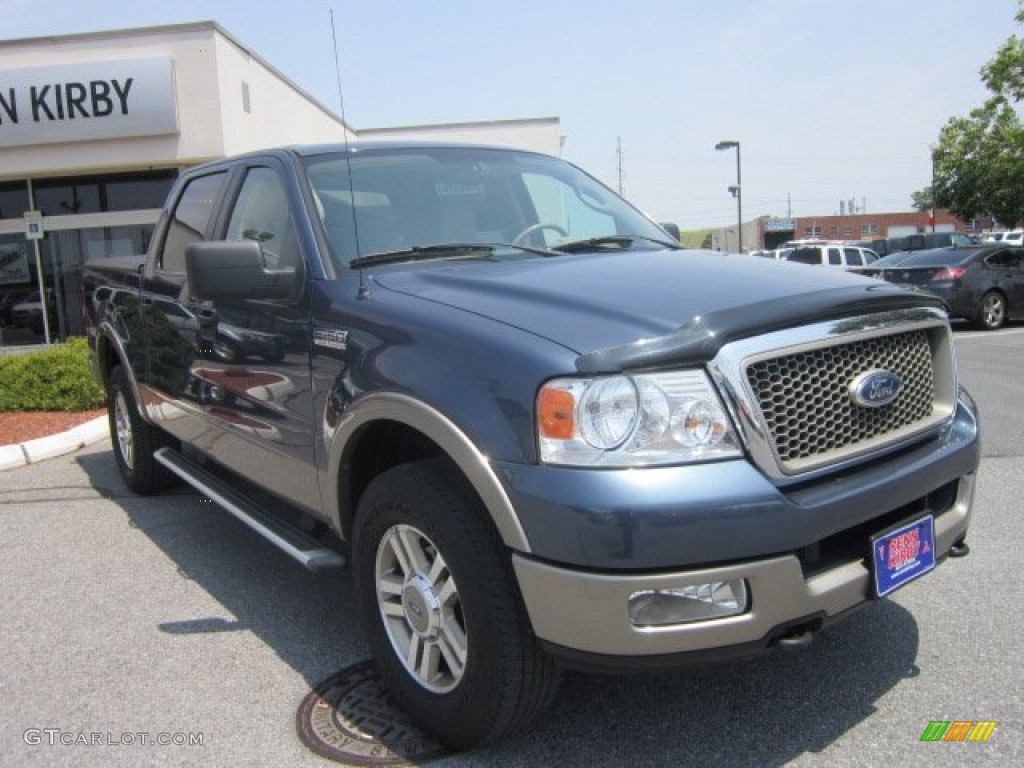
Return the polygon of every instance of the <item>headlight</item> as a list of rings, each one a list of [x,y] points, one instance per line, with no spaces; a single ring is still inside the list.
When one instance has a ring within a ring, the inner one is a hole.
[[[542,461],[547,463],[574,466],[627,467],[688,463],[740,456],[739,440],[708,377],[700,370],[659,373],[605,376],[592,378],[563,378],[550,381],[542,387],[537,400],[539,442]]]

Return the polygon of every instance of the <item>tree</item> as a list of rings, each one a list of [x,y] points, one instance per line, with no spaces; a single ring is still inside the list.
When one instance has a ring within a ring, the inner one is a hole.
[[[1018,116],[1016,107],[1024,100],[1024,42],[1013,34],[981,71],[981,79],[993,94],[984,105],[972,111],[968,117],[952,117],[942,129],[933,151],[934,169],[934,202],[962,219],[970,219],[981,213],[989,213],[1006,225],[1013,226],[1024,220],[1024,125]],[[1024,0],[1020,0],[1016,21],[1024,25]]]
[[[911,197],[912,201],[912,207],[919,212],[927,212],[931,210],[934,204],[933,195],[931,186],[927,186],[912,193]]]

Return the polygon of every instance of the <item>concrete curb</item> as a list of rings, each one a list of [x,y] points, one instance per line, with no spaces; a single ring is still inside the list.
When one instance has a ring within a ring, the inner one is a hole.
[[[109,433],[107,416],[104,415],[66,431],[58,434],[7,446],[0,447],[0,471],[22,466],[76,451],[81,448],[98,442],[108,437]]]

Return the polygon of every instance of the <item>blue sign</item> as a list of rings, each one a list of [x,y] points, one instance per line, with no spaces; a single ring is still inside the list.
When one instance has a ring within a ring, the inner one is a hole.
[[[878,597],[884,596],[933,569],[936,563],[934,532],[934,520],[930,514],[922,518],[891,532],[872,539],[874,571],[876,592]]]

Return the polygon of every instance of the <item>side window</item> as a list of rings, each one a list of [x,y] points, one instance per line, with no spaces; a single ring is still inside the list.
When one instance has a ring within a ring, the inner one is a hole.
[[[199,177],[188,182],[180,197],[170,218],[161,256],[161,269],[172,272],[185,273],[185,250],[188,245],[199,240],[203,239],[213,213],[219,202],[227,173],[224,171]]]
[[[816,265],[821,263],[821,259],[819,249],[815,247],[805,247],[801,248],[797,248],[786,257],[788,261],[806,264]]]
[[[827,251],[829,265],[841,266],[843,264],[841,252],[838,248],[828,248]]]
[[[289,210],[288,198],[283,185],[276,172],[266,167],[254,167],[247,172],[230,218],[225,240],[254,240],[261,244],[265,266],[273,268],[295,264],[297,257],[297,244]]]
[[[989,267],[1000,269],[1008,269],[1013,265],[1014,259],[1013,253],[1009,251],[1000,251],[988,257],[986,261]]]
[[[844,253],[845,261],[848,266],[863,266],[863,259],[859,250],[855,248],[845,248]]]

